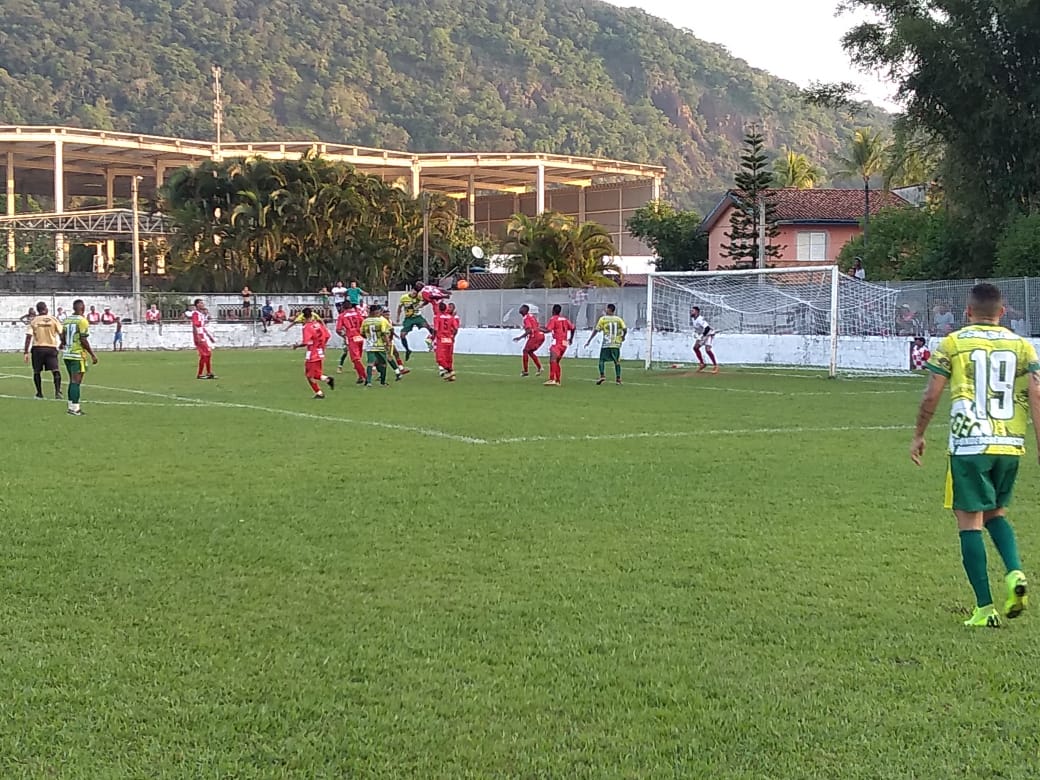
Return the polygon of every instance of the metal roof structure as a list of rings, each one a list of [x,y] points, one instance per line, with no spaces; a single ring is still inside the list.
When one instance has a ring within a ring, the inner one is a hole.
[[[129,209],[105,209],[101,210],[85,210],[60,213],[35,213],[0,217],[0,231],[8,230],[59,233],[84,241],[93,240],[106,240],[119,236],[123,237],[133,235],[133,211]],[[169,219],[162,214],[138,212],[138,234],[146,238],[173,234],[173,228]]]
[[[665,167],[614,160],[538,153],[416,153],[318,141],[215,142],[71,127],[0,125],[0,167],[6,170],[7,217],[17,216],[19,195],[43,198],[53,205],[52,220],[68,213],[69,199],[88,197],[112,210],[117,200],[130,198],[133,177],[140,177],[139,193],[142,198],[153,198],[169,172],[206,161],[258,157],[275,160],[297,159],[314,152],[326,159],[347,163],[361,171],[407,189],[414,195],[427,190],[460,200],[460,213],[477,223],[477,199],[530,196],[530,210],[538,214],[546,209],[547,194],[568,190],[579,193],[583,205],[585,190],[609,184],[620,190],[637,187],[640,202],[660,197]],[[30,229],[23,220],[7,221],[7,267],[15,268],[14,230]],[[64,270],[63,231],[56,231],[57,270]],[[575,207],[574,215],[585,219],[584,205]],[[626,232],[619,227],[614,231],[620,239]],[[105,236],[129,235],[109,232]]]

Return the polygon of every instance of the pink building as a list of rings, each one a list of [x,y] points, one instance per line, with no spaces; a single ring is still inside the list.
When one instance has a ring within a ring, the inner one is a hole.
[[[864,192],[859,189],[779,189],[767,191],[772,200],[780,232],[771,242],[782,247],[780,257],[766,260],[769,265],[781,267],[810,264],[834,264],[842,248],[849,240],[861,234],[864,209]],[[708,234],[708,250],[709,270],[734,265],[732,258],[724,257],[722,247],[729,244],[730,218],[736,202],[731,190],[706,217],[702,227]],[[870,211],[872,215],[884,208],[910,206],[908,202],[894,193],[886,191],[870,191]]]

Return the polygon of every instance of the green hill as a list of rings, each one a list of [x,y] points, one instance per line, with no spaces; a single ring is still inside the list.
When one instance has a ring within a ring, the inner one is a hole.
[[[705,208],[731,180],[744,121],[761,120],[770,146],[790,145],[824,164],[851,122],[835,113],[804,107],[794,86],[730,56],[726,51],[640,11],[621,9],[591,0],[353,0],[349,3],[273,0],[0,0],[0,124],[61,123],[189,137],[212,137],[211,64],[224,69],[227,137],[240,139],[311,138],[422,151],[469,150],[522,150],[611,157],[669,166],[669,194],[680,203]],[[887,122],[880,111],[862,121]]]

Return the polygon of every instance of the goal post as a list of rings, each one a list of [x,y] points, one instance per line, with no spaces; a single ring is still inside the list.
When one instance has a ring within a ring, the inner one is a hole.
[[[895,320],[897,291],[843,274],[835,264],[784,268],[689,272],[651,272],[648,276],[646,312],[647,327],[644,360],[647,370],[658,364],[683,364],[693,360],[693,326],[690,311],[695,305],[718,336],[716,348],[721,347],[720,361],[730,364],[792,366],[826,369],[832,378],[843,370],[906,370],[905,346],[901,340],[887,338]]]

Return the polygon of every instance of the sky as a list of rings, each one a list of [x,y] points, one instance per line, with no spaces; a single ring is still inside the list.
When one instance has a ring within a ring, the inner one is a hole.
[[[680,28],[688,29],[698,38],[723,45],[735,56],[756,67],[805,87],[812,81],[834,82],[851,81],[862,88],[861,97],[892,111],[899,109],[893,98],[894,88],[872,74],[865,74],[853,68],[841,46],[841,36],[861,18],[850,15],[834,16],[840,0],[797,0],[796,4],[775,0],[742,0],[737,4],[722,2],[691,2],[687,0],[607,0],[615,5],[640,8],[655,16],[663,18]],[[807,45],[789,46],[783,42],[801,39],[810,31],[814,39]],[[753,25],[734,18],[735,9],[743,19],[754,19]]]

